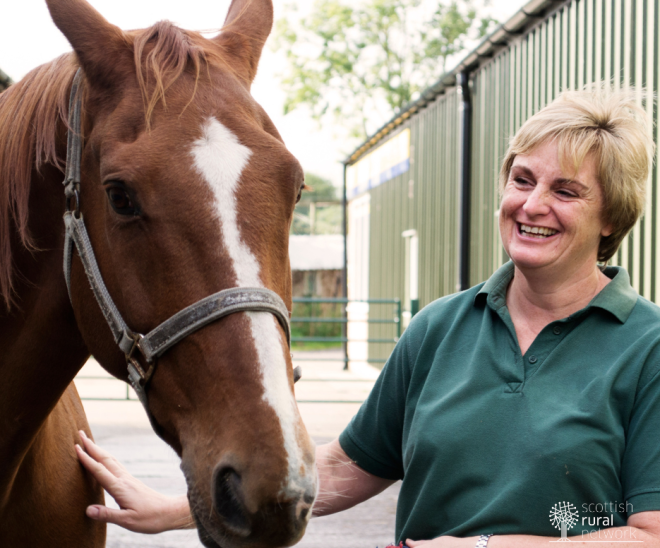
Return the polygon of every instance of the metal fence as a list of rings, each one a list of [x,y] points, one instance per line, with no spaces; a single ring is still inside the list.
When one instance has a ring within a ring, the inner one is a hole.
[[[296,333],[296,324],[310,325],[316,324],[342,326],[341,336],[292,336],[292,344],[318,343],[325,344],[341,344],[343,349],[343,361],[347,367],[350,360],[348,348],[348,343],[364,343],[370,346],[369,356],[372,356],[371,347],[375,346],[379,348],[380,357],[372,357],[363,361],[370,363],[382,364],[386,361],[394,346],[401,336],[402,324],[402,311],[400,299],[370,299],[318,298],[294,298],[294,315],[291,319],[293,332]],[[352,303],[363,303],[369,305],[370,309],[369,315],[365,321],[369,326],[367,338],[356,339],[348,337],[346,327],[349,320],[346,313],[347,305]],[[341,307],[340,313],[333,317],[309,315],[305,317],[295,316],[297,305],[322,305],[325,304]],[[313,361],[330,361],[323,357]],[[374,332],[373,327],[377,327],[378,331]],[[379,309],[374,312],[373,307]]]
[[[293,314],[291,319],[292,329],[292,353],[294,364],[305,363],[309,366],[317,362],[341,364],[341,368],[333,367],[332,372],[340,373],[329,376],[321,375],[305,375],[305,371],[299,382],[305,385],[315,384],[348,383],[359,389],[352,389],[352,395],[337,397],[299,397],[297,403],[362,403],[375,379],[361,377],[354,375],[342,375],[350,362],[348,344],[359,343],[384,346],[387,356],[401,335],[401,303],[399,299],[350,300],[341,298],[293,298]],[[88,401],[137,401],[137,396],[129,385],[102,371],[94,374],[80,374],[76,377],[81,395],[81,399]],[[348,320],[345,307],[353,302],[364,303],[376,308],[365,321],[370,325],[377,325],[383,328],[383,335],[377,338],[356,339],[349,337],[347,332]],[[89,395],[92,387],[86,387],[85,383],[102,383],[101,388],[96,387],[95,391],[104,395]],[[365,360],[369,363],[383,363],[386,359],[380,358]],[[354,397],[356,392],[362,396],[358,398]],[[323,395],[328,391],[322,390]],[[346,392],[341,390],[334,392]]]

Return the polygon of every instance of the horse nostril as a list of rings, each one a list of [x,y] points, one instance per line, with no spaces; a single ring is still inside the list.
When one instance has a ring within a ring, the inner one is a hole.
[[[240,476],[232,467],[221,467],[216,470],[213,483],[213,498],[216,511],[227,525],[237,534],[243,536],[248,536],[251,532],[250,523],[245,510],[243,500],[243,496]]]
[[[314,502],[316,497],[316,493],[314,493],[306,492],[303,496],[303,501],[311,506]]]
[[[295,507],[295,519],[303,522],[307,522],[310,516],[310,512],[313,505],[315,499],[315,495],[309,492],[303,494],[299,500]]]

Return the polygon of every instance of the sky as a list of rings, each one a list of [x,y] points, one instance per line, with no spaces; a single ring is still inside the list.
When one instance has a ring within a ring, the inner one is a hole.
[[[267,43],[262,56],[258,73],[252,88],[252,94],[269,115],[280,132],[288,148],[298,159],[305,170],[331,180],[336,186],[342,183],[342,161],[359,143],[349,143],[338,137],[339,132],[329,122],[321,126],[302,108],[283,116],[284,93],[280,90],[277,75],[283,73],[286,66],[283,54],[273,51]],[[69,44],[52,22],[44,0],[1,0],[0,5],[0,68],[16,82],[30,70],[70,50]],[[230,0],[90,0],[91,4],[110,22],[124,29],[144,28],[166,18],[183,28],[195,30],[213,30],[222,26]],[[503,22],[526,2],[518,0],[494,0],[492,8],[496,18]],[[295,0],[301,11],[308,10],[314,0]],[[276,18],[282,13],[285,0],[274,0]]]

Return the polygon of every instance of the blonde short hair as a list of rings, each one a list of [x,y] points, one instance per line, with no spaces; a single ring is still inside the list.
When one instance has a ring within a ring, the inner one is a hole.
[[[616,252],[622,241],[643,213],[646,196],[646,184],[654,154],[654,145],[647,113],[636,101],[636,92],[632,90],[612,91],[609,85],[603,84],[595,90],[565,91],[554,101],[527,120],[512,139],[500,171],[500,193],[504,190],[516,154],[528,154],[536,147],[549,141],[556,140],[558,144],[560,163],[565,172],[570,165],[577,173],[582,162],[588,154],[595,154],[598,176],[603,191],[604,203],[602,214],[604,222],[612,226],[612,235],[601,238],[598,253],[598,262],[606,263]]]

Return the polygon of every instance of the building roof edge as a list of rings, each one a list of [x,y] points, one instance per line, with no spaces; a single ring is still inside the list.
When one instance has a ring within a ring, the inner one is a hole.
[[[497,52],[509,45],[513,40],[522,34],[525,30],[572,0],[530,0],[512,16],[487,36],[458,63],[454,68],[443,75],[432,85],[424,90],[419,98],[405,106],[392,118],[381,127],[341,162],[345,165],[351,165],[361,158],[364,154],[406,120],[418,111],[423,109],[439,95],[456,84],[456,77],[459,73],[472,68],[479,63],[481,59],[491,57]]]

